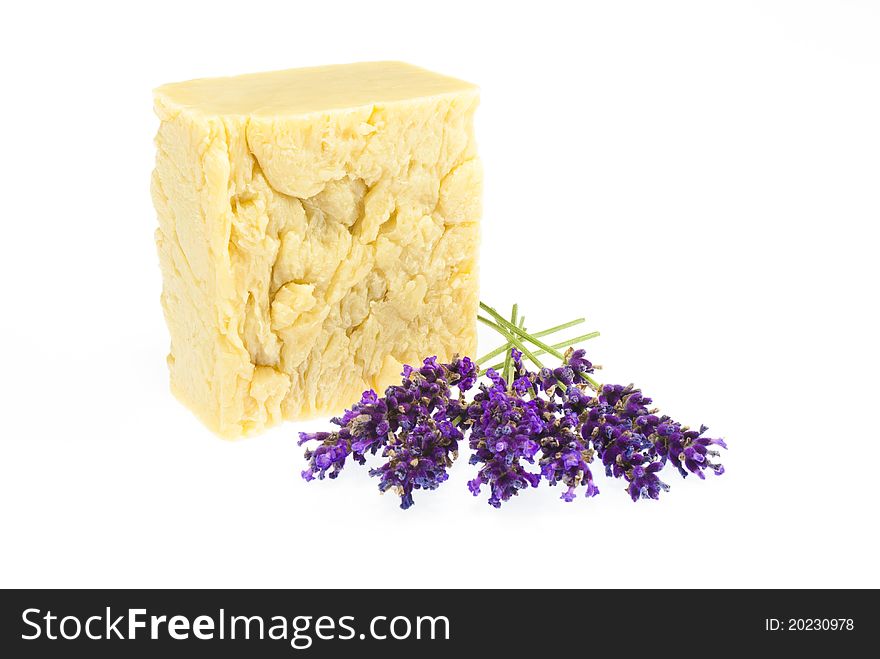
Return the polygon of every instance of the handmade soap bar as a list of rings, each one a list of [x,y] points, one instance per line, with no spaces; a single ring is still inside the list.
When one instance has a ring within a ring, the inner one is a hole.
[[[473,136],[473,117],[479,94],[473,85],[398,62],[376,62],[292,70],[168,84],[155,90],[155,109],[160,119],[152,193],[159,220],[156,236],[163,278],[162,302],[171,338],[169,362],[172,391],[213,430],[229,438],[256,431],[282,420],[338,413],[369,387],[380,389],[399,378],[402,363],[415,363],[432,354],[447,360],[457,353],[473,355],[476,343],[478,222],[481,210],[481,173]]]

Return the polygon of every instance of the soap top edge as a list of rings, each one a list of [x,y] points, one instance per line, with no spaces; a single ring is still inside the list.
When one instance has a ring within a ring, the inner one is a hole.
[[[455,94],[478,94],[479,89],[476,85],[402,62],[380,61],[281,70],[226,77],[202,78],[162,85],[153,90],[155,102],[166,107],[201,115],[230,116],[303,116],[358,108],[366,106],[411,101]]]

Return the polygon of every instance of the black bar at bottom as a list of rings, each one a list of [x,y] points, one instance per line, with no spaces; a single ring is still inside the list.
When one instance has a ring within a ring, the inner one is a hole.
[[[702,655],[713,650],[733,651],[778,650],[814,653],[854,651],[872,639],[879,624],[875,590],[412,590],[0,590],[0,649],[6,657],[55,657],[70,656],[109,657],[132,656],[192,657],[196,652],[211,656],[343,656],[359,652],[379,653],[381,657],[444,656],[456,652],[489,652],[493,657],[558,656],[572,652],[616,651],[621,657],[667,649],[678,656]]]

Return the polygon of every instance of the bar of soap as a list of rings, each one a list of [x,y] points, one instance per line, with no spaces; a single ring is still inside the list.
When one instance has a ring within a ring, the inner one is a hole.
[[[154,90],[155,109],[160,119],[152,194],[159,221],[156,237],[163,279],[162,303],[172,342],[168,360],[172,392],[213,430],[226,438],[253,433],[283,420],[339,413],[369,388],[381,389],[400,377],[402,363],[416,363],[430,355],[449,360],[455,353],[474,355],[478,298],[477,264],[482,177],[473,134],[473,115],[479,100],[476,86],[399,62],[376,62],[290,70],[168,84]]]

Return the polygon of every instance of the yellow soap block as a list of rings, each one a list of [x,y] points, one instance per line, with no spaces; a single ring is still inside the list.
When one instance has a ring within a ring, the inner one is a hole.
[[[156,236],[163,278],[162,302],[171,338],[169,365],[172,391],[214,431],[229,438],[257,431],[283,420],[340,413],[370,387],[380,390],[400,377],[401,366],[434,355],[448,360],[456,353],[472,355],[476,346],[478,223],[481,212],[481,170],[472,133],[479,92],[473,85],[399,62],[376,62],[290,70],[168,84],[154,90],[155,108],[160,119],[152,194],[159,221]]]

